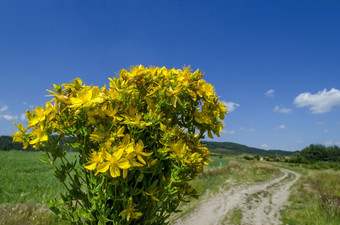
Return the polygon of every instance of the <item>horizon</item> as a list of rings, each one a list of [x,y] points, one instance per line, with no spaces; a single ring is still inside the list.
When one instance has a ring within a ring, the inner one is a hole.
[[[54,84],[63,84],[79,77],[88,85],[102,86],[121,69],[126,69],[133,65],[155,66],[173,68],[188,66],[194,71],[199,68],[206,75],[202,78],[214,86],[217,94],[227,105],[228,113],[225,118],[225,125],[220,138],[204,139],[208,141],[231,142],[266,150],[270,149],[275,150],[295,151],[313,144],[321,144],[327,146],[340,145],[340,86],[340,47],[339,43],[340,35],[340,2],[334,1],[321,2],[315,1],[286,1],[282,2],[252,1],[146,1],[113,2],[109,1],[54,1],[30,2],[17,0],[0,2],[0,24],[2,28],[0,39],[0,75],[3,86],[0,91],[0,135],[11,135],[16,129],[13,122],[26,123],[25,111],[42,105],[49,100],[46,89],[52,89]]]

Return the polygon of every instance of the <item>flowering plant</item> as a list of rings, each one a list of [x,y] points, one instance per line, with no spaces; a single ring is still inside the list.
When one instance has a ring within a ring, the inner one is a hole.
[[[54,91],[47,91],[54,97],[42,107],[36,107],[33,112],[27,111],[28,126],[26,128],[21,124],[16,124],[19,130],[12,135],[14,141],[23,143],[25,149],[30,143],[36,149],[45,149],[48,163],[53,166],[56,177],[64,184],[69,192],[62,194],[60,199],[49,201],[49,208],[57,215],[75,224],[165,224],[170,213],[174,212],[180,202],[197,195],[189,183],[208,163],[209,150],[199,142],[206,134],[211,138],[222,131],[224,116],[227,112],[224,105],[216,96],[213,86],[202,79],[203,74],[198,70],[192,73],[189,68],[173,69],[136,66],[126,70],[121,70],[118,78],[110,78],[109,88],[85,85],[79,77],[70,83],[54,86]],[[78,153],[74,161],[66,157],[68,146]]]

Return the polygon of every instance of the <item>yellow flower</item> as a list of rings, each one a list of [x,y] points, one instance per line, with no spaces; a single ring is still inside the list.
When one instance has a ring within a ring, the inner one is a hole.
[[[76,91],[77,95],[76,97],[70,97],[71,105],[67,106],[70,108],[77,108],[81,106],[82,106],[86,107],[91,105],[94,103],[99,103],[103,102],[103,97],[102,97],[98,87],[97,86],[93,87],[87,86],[83,86],[77,93]]]
[[[136,209],[135,209],[133,205],[132,197],[133,196],[129,197],[128,202],[128,208],[124,210],[121,212],[120,212],[119,216],[126,216],[126,220],[128,221],[131,219],[129,218],[136,219],[137,219],[143,215],[143,213],[139,212],[138,213]]]
[[[29,119],[28,125],[30,126],[30,127],[35,125],[36,124],[45,120],[45,112],[43,108],[41,107],[36,107],[35,111],[34,109],[34,114],[31,115],[34,117],[30,118]]]
[[[86,90],[87,89],[83,89],[83,90],[77,93],[77,97],[71,97],[70,100],[72,105],[68,106],[71,108],[75,108],[78,107],[82,105],[87,106],[91,103],[92,95],[92,89]]]
[[[59,94],[54,92],[50,90],[47,90],[47,92],[48,92],[53,95],[53,96],[57,102],[59,102],[67,104],[71,104],[71,103],[68,98],[68,97],[61,93]]]
[[[48,135],[45,133],[44,128],[43,126],[38,126],[37,128],[36,126],[32,132],[32,136],[33,134],[34,139],[29,142],[29,144],[35,144],[40,142],[47,141],[48,139]]]
[[[123,118],[117,115],[118,110],[116,108],[114,109],[111,105],[110,107],[106,109],[103,111],[105,114],[106,115],[113,118],[113,122],[115,122],[123,120]]]
[[[146,163],[142,156],[148,156],[152,155],[152,152],[150,153],[143,152],[144,146],[143,142],[141,141],[143,140],[139,140],[137,144],[134,146],[134,150],[133,155],[137,157],[139,162],[144,163],[142,164],[146,165]]]
[[[13,141],[15,142],[19,142],[23,143],[23,148],[26,149],[28,147],[29,141],[27,137],[25,136],[26,132],[26,130],[21,123],[18,124],[14,123],[19,130],[20,131],[14,132],[13,137]]]
[[[185,155],[186,151],[186,145],[181,138],[179,141],[170,143],[170,146],[171,150],[176,154],[173,156],[177,157],[175,156],[179,156],[181,157]]]
[[[120,169],[128,169],[130,168],[130,164],[128,160],[126,158],[122,158],[123,152],[124,154],[124,150],[122,147],[115,152],[116,153],[110,154],[105,151],[105,159],[108,161],[100,163],[97,167],[97,171],[103,173],[110,169],[110,174],[113,178],[121,176],[120,175]]]
[[[213,86],[211,84],[207,83],[203,80],[199,80],[198,84],[198,88],[197,92],[200,97],[204,97],[207,101],[210,97],[215,96],[214,92],[215,93]]]
[[[99,152],[95,151],[93,152],[92,152],[90,156],[90,160],[88,161],[88,165],[83,167],[89,170],[93,170],[96,169],[97,165],[103,161],[104,160],[102,152]]]
[[[217,110],[218,109],[220,113],[219,112],[219,117],[222,121],[224,119],[224,115],[228,113],[226,109],[226,105],[222,102],[218,102],[217,106]]]

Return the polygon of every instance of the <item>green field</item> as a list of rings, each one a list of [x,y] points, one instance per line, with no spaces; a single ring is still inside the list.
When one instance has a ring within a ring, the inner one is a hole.
[[[0,224],[21,224],[28,220],[32,224],[61,224],[61,221],[52,214],[51,214],[46,206],[45,202],[50,198],[56,197],[60,192],[64,191],[64,188],[54,176],[54,172],[52,166],[40,162],[37,157],[41,157],[42,153],[38,152],[12,151],[0,151],[0,179],[1,183],[0,188]]]
[[[199,194],[203,195],[208,191],[211,193],[217,193],[221,188],[228,189],[230,185],[225,181],[232,179],[233,181],[232,185],[259,182],[272,179],[278,176],[282,173],[278,168],[283,166],[296,171],[302,175],[299,181],[293,186],[289,201],[292,203],[281,212],[284,224],[340,224],[340,172],[332,170],[314,170],[297,167],[289,167],[288,164],[267,163],[255,161],[248,161],[236,156],[231,157],[211,156],[213,160],[203,173],[196,180],[192,181],[192,185],[197,189]],[[41,163],[36,157],[41,157],[41,152],[7,151],[0,151],[0,224],[67,224],[62,222],[50,212],[44,203],[50,198],[56,197],[59,193],[64,191],[64,187],[56,180],[52,166]],[[200,200],[194,200],[190,203],[181,205],[183,212],[173,216],[172,220],[175,220],[188,213],[197,206]],[[236,208],[228,217],[228,222],[237,224],[241,221],[242,215],[240,210]],[[72,153],[67,157],[72,158],[76,155]]]

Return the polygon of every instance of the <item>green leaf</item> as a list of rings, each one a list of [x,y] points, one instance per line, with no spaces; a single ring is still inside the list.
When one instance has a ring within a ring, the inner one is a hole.
[[[70,193],[74,199],[83,200],[86,198],[86,194],[85,194],[81,191],[77,189],[74,189],[74,188],[70,190]]]
[[[144,173],[143,175],[142,171],[136,180],[136,184],[142,181],[144,177]]]
[[[73,212],[73,216],[74,222],[78,222],[79,220],[79,218],[76,212]]]
[[[56,207],[54,206],[51,207],[49,207],[49,209],[53,214],[58,215],[62,212]]]
[[[151,189],[155,188],[159,180],[157,178],[152,184],[150,187],[150,189]]]

